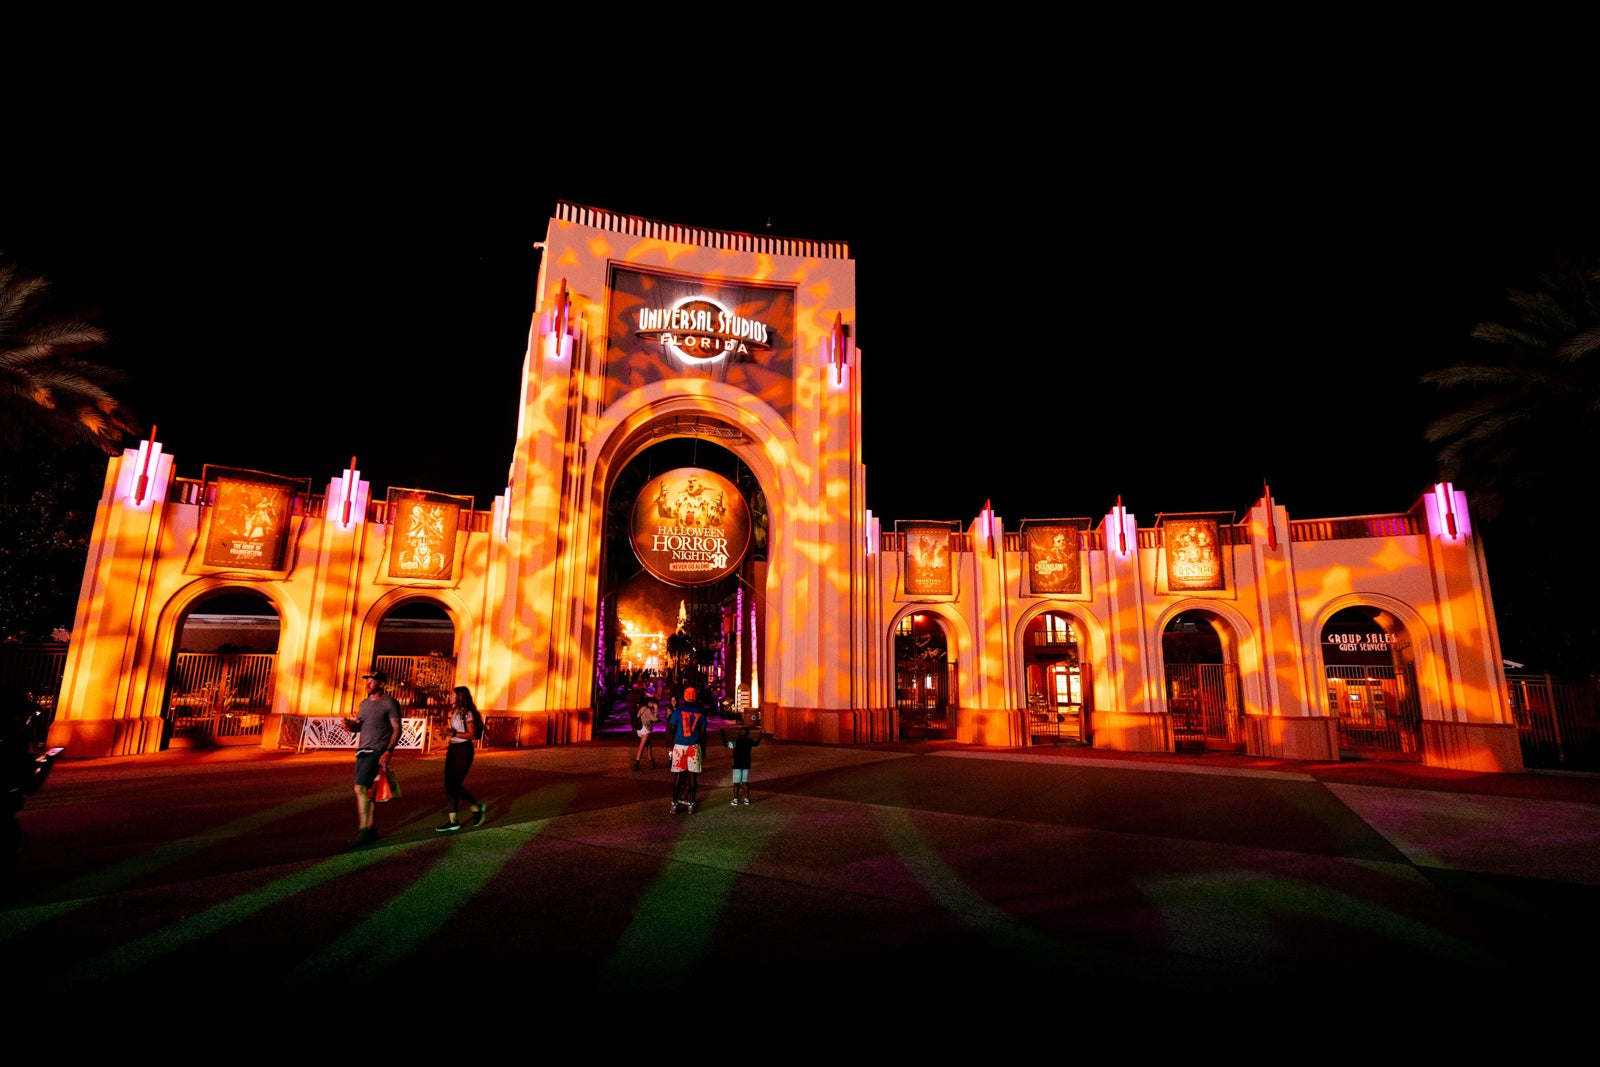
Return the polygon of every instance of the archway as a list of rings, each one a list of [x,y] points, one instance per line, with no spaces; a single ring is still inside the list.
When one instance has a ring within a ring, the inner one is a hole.
[[[1023,657],[1030,738],[1033,743],[1085,743],[1089,740],[1088,727],[1092,710],[1092,688],[1087,657],[1082,654],[1078,627],[1067,613],[1051,610],[1035,615],[1025,624]]]
[[[455,626],[448,612],[440,602],[426,595],[402,600],[385,611],[376,628],[373,667],[388,676],[388,690],[408,716],[436,716],[442,713],[455,683],[457,643]]]
[[[276,608],[264,594],[247,587],[224,587],[199,599],[188,608],[179,620],[163,709],[162,748],[259,743],[264,724],[273,707],[281,621]]]
[[[954,701],[958,691],[955,662],[950,655],[950,639],[944,620],[935,612],[911,611],[901,616],[896,622],[894,635],[895,687],[900,739],[911,739],[948,736],[954,724]]]
[[[759,701],[759,667],[768,635],[762,632],[769,529],[765,495],[756,475],[735,451],[693,436],[667,436],[638,450],[620,469],[607,488],[597,620],[597,666],[593,699],[604,727],[627,728],[626,714],[613,714],[618,697],[652,688],[674,695],[693,685],[703,706],[734,718]],[[675,550],[656,552],[654,531],[668,531],[666,541],[695,540],[679,560]]]
[[[1207,612],[1193,609],[1180,612],[1170,619],[1162,632],[1162,654],[1167,704],[1175,748],[1243,749],[1238,669],[1232,633],[1221,620]]]
[[[1421,760],[1421,715],[1412,643],[1403,623],[1392,613],[1381,608],[1365,605],[1342,608],[1324,622],[1320,638],[1330,713],[1336,720],[1341,758]]]

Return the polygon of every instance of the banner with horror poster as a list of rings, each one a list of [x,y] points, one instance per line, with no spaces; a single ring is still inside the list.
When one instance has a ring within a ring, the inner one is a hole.
[[[1221,590],[1225,588],[1224,555],[1219,548],[1219,524],[1215,518],[1163,518],[1158,522],[1162,533],[1163,557],[1167,591],[1190,591]]]
[[[1041,522],[1024,521],[1021,530],[1027,558],[1026,567],[1029,595],[1079,594],[1082,586],[1079,547],[1079,533],[1084,524],[1057,520],[1046,520]]]
[[[955,523],[921,522],[897,523],[896,529],[904,538],[903,591],[907,595],[950,596],[954,591],[952,556],[952,535],[959,529]]]
[[[204,468],[201,500],[210,506],[203,508],[200,534],[185,570],[195,574],[235,573],[263,579],[285,578],[291,566],[292,527],[296,524],[296,500],[308,497],[311,480],[209,465]]]
[[[450,583],[458,574],[457,561],[465,545],[467,531],[463,527],[463,514],[472,512],[473,498],[449,495],[420,490],[390,488],[387,500],[388,537],[387,556],[381,574],[390,582]]]

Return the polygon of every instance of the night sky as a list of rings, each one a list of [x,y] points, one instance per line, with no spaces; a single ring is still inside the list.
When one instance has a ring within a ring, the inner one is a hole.
[[[1474,353],[1472,324],[1505,315],[1504,291],[1600,239],[1587,114],[1574,27],[1486,22],[1414,33],[1397,27],[1169,26],[1159,36],[1074,32],[1001,50],[946,30],[930,52],[818,40],[815,62],[772,45],[759,62],[697,71],[559,34],[538,19],[507,15],[503,23],[385,28],[355,50],[356,27],[310,36],[284,27],[232,27],[230,49],[179,48],[167,27],[139,26],[119,56],[65,61],[45,80],[21,74],[27,104],[0,144],[0,251],[54,281],[58,299],[96,315],[114,340],[101,359],[129,371],[128,401],[191,478],[208,463],[308,477],[320,488],[354,456],[373,483],[473,495],[481,508],[505,485],[541,241],[558,199],[685,225],[848,242],[857,265],[868,504],[881,519],[972,519],[988,499],[1005,520],[1103,515],[1119,494],[1145,524],[1163,512],[1245,512],[1266,482],[1295,518],[1406,510],[1435,476],[1422,429],[1440,402],[1417,375]],[[552,70],[565,45],[582,64]]]

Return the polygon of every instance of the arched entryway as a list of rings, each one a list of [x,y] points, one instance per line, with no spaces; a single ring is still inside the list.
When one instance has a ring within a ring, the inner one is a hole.
[[[950,652],[950,641],[944,621],[934,612],[906,612],[896,623],[894,634],[896,700],[901,740],[948,736],[953,730],[955,697],[958,692],[955,661]]]
[[[736,718],[760,704],[762,651],[772,636],[762,632],[770,532],[764,491],[752,470],[735,451],[694,435],[672,436],[662,423],[663,436],[640,449],[622,467],[607,489],[597,619],[596,675],[592,700],[603,729],[629,730],[631,714],[643,694],[654,690],[674,697],[692,685],[702,706]]]
[[[274,701],[280,617],[269,598],[248,588],[228,587],[197,600],[179,621],[163,710],[162,748],[258,743]]]
[[[1203,610],[1186,610],[1174,616],[1162,630],[1162,648],[1165,688],[1173,740],[1175,748],[1242,750],[1239,679],[1232,632],[1222,620]]]
[[[443,605],[432,597],[420,596],[401,601],[385,612],[377,626],[373,667],[388,675],[388,693],[394,697],[408,716],[436,716],[442,714],[456,681],[457,636],[453,621]]]
[[[1070,616],[1059,611],[1046,611],[1030,619],[1024,629],[1023,659],[1030,738],[1033,743],[1088,743],[1092,688],[1087,659],[1081,652],[1079,630]]]
[[[1391,613],[1379,607],[1355,606],[1339,610],[1322,625],[1321,645],[1330,714],[1336,719],[1341,758],[1421,760],[1420,709],[1411,641],[1402,623]]]

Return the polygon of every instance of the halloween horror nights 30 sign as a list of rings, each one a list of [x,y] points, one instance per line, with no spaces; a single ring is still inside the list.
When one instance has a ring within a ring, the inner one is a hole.
[[[712,583],[737,570],[748,551],[753,526],[745,500],[732,482],[709,470],[688,467],[671,470],[649,481],[635,501],[631,524],[631,539],[634,551],[646,571],[663,582],[681,587]]]

